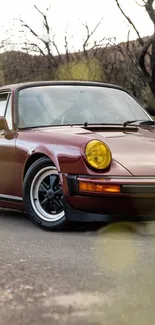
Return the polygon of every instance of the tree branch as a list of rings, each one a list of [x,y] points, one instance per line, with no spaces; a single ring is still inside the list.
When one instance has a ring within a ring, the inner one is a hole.
[[[70,59],[69,54],[68,41],[67,28],[65,31],[64,43],[66,44],[64,44],[66,56],[67,63],[69,63]]]
[[[16,19],[20,21],[21,25],[29,30],[35,37],[39,38],[39,36],[28,24],[21,19]]]
[[[54,47],[56,51],[58,56],[59,56],[60,62],[61,60],[61,55],[59,51],[58,47],[55,42],[54,37],[55,39],[55,35],[54,34],[53,39],[54,40],[50,41]]]
[[[58,47],[55,42],[54,37],[55,36],[54,34],[52,41],[50,38],[50,27],[48,22],[47,15],[42,12],[35,4],[34,7],[42,16],[43,18],[43,24],[46,30],[48,38],[48,41],[42,40],[43,41],[45,45],[49,56],[52,56],[52,58],[55,62],[56,64],[56,61],[54,57],[51,53],[50,46],[50,42],[53,45],[56,51],[58,56],[59,56],[59,59],[61,59],[61,57]],[[49,9],[50,8],[47,8],[47,12]]]
[[[150,78],[151,76],[146,69],[145,62],[145,57],[147,53],[149,48],[153,42],[154,40],[155,42],[155,35],[153,35],[144,46],[140,55],[139,62],[139,64],[142,70],[146,77]]]
[[[38,45],[39,44],[33,43],[29,43],[29,45],[37,49],[37,50],[34,51],[38,52],[39,49],[40,54],[42,54],[45,58],[46,56],[44,52]]]
[[[148,14],[154,25],[155,25],[155,11],[153,7],[153,4],[154,0],[147,0],[147,2],[145,4],[145,8]]]
[[[37,32],[33,29],[25,22],[21,19],[18,19],[23,27],[24,27],[29,30],[29,32],[39,40],[43,42],[42,43],[45,45],[47,52],[47,53],[49,57],[54,63],[57,67],[57,62],[55,58],[51,52],[50,45],[50,41],[47,41],[42,38],[41,39]],[[36,44],[36,46],[37,46],[40,53],[45,56],[45,54],[43,50]]]
[[[47,18],[47,14],[46,16],[35,4],[34,7],[40,14],[41,14],[43,18],[43,22],[44,26],[46,29],[48,36],[50,32],[50,29]]]
[[[144,46],[144,42],[140,35],[140,34],[137,29],[135,25],[130,18],[126,15],[121,6],[119,2],[119,0],[115,0],[117,5],[119,9],[123,15],[127,20],[131,26],[132,26],[138,37],[138,40],[141,46]]]
[[[87,24],[83,24],[83,25],[86,29],[87,35],[85,40],[83,44],[83,50],[86,55],[86,47],[88,46],[88,42],[93,35],[94,34],[101,23],[103,19],[103,16],[101,19],[90,33],[89,28]]]
[[[143,5],[139,4],[139,2],[135,0],[136,4],[141,7],[145,7],[145,2],[146,1],[142,0],[144,4]]]

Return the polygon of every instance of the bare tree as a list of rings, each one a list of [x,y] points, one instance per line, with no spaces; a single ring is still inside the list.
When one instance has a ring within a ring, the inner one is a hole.
[[[95,33],[101,24],[104,18],[101,18],[91,31],[87,23],[81,25],[84,26],[86,33],[85,37],[81,46],[81,50],[76,51],[71,44],[72,35],[69,39],[67,27],[64,34],[64,48],[65,50],[63,54],[60,51],[56,42],[55,37],[52,26],[51,21],[49,18],[49,11],[50,7],[44,12],[34,5],[35,10],[37,11],[40,16],[40,25],[44,25],[45,35],[41,37],[39,32],[22,19],[18,19],[22,28],[21,32],[24,33],[26,40],[26,35],[28,40],[23,44],[22,49],[25,52],[30,54],[34,53],[38,54],[44,58],[44,61],[48,61],[48,67],[50,76],[55,79],[56,73],[60,66],[68,64],[68,66],[78,62],[83,59],[89,63],[92,59],[96,59],[96,54],[98,50],[102,48],[102,52],[110,43],[110,41],[103,37],[98,41],[94,40]]]
[[[102,22],[103,18],[98,22],[91,31],[87,23],[83,24],[86,31],[86,35],[82,45],[81,43],[82,52],[77,52],[73,50],[72,54],[69,48],[71,48],[70,43],[71,39],[69,40],[68,36],[67,29],[65,30],[64,39],[64,45],[65,53],[63,54],[61,53],[55,40],[55,35],[53,31],[52,25],[49,18],[49,11],[50,7],[44,12],[37,7],[39,6],[34,5],[35,10],[39,13],[40,17],[40,24],[43,24],[45,31],[45,36],[40,36],[39,32],[22,19],[18,19],[22,28],[21,32],[27,35],[29,34],[28,41],[26,41],[22,47],[23,50],[30,54],[35,53],[40,54],[48,63],[49,70],[55,70],[59,68],[59,66],[65,63],[71,64],[75,61],[78,62],[82,55],[85,59],[95,58],[95,56],[97,49],[103,47],[103,43],[108,42],[105,38],[103,38],[97,42],[97,41],[92,42],[95,33]]]
[[[29,49],[28,50],[34,53],[35,52],[43,56],[48,60],[49,65],[50,69],[52,67],[57,68],[59,63],[60,60],[61,62],[61,56],[57,45],[55,41],[55,36],[49,22],[48,17],[48,12],[50,8],[47,8],[45,13],[39,9],[35,4],[34,6],[35,10],[39,13],[42,20],[41,21],[41,25],[43,22],[43,25],[45,29],[45,35],[42,36],[33,28],[26,22],[22,19],[18,19],[21,25],[24,29],[22,32],[26,32],[27,30],[30,34],[30,39],[26,42],[26,46],[22,48],[25,50]],[[29,40],[33,37],[34,41]]]
[[[141,36],[133,21],[131,19],[124,11],[119,2],[119,0],[115,0],[118,7],[121,12],[131,26],[133,28],[137,35],[137,39],[139,43],[141,49],[139,54],[138,61],[140,67],[147,81],[154,96],[155,96],[155,10],[153,6],[154,2],[154,0],[141,0],[142,2],[141,7],[142,5],[145,9],[147,14],[152,22],[154,27],[154,31],[153,35],[146,40],[144,40]]]
[[[103,20],[103,18],[101,18],[101,20],[96,24],[94,28],[90,31],[89,27],[87,23],[83,24],[84,28],[85,26],[86,33],[86,37],[83,43],[83,47],[82,45],[83,51],[84,53],[87,58],[88,52],[87,52],[89,48],[89,52],[91,49],[95,49],[97,47],[101,47],[102,43],[103,42],[105,38],[103,38],[98,42],[94,41],[94,43],[92,47],[90,49],[90,43],[88,42],[91,42],[91,38],[95,33],[98,28]]]

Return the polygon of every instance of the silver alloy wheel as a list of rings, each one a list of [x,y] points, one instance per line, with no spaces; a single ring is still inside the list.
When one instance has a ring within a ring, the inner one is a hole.
[[[52,166],[48,166],[41,169],[35,176],[31,184],[30,191],[30,198],[31,204],[34,210],[37,215],[41,219],[45,221],[52,222],[57,221],[63,218],[65,214],[62,200],[63,196],[62,188],[58,172],[56,168]]]

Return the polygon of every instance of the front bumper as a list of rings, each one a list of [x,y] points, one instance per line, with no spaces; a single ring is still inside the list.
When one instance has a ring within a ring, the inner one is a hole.
[[[72,221],[94,222],[95,221],[114,221],[118,220],[133,221],[146,221],[155,220],[155,177],[150,178],[142,177],[125,177],[121,178],[113,177],[104,178],[98,177],[92,177],[72,175],[67,175],[67,183],[68,191],[65,197],[66,214],[68,219]],[[114,184],[120,186],[120,193],[97,193],[91,192],[79,191],[78,184],[79,181],[90,182],[94,183],[107,185],[108,184]]]

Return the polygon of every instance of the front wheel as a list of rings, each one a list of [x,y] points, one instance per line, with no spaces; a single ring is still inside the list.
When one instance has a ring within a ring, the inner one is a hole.
[[[25,205],[26,212],[31,221],[41,227],[48,229],[61,229],[65,227],[67,223],[65,215],[64,207],[63,202],[63,198],[62,183],[61,185],[59,174],[57,170],[52,164],[50,158],[40,158],[32,165],[26,174],[24,181],[23,190],[23,197]]]

